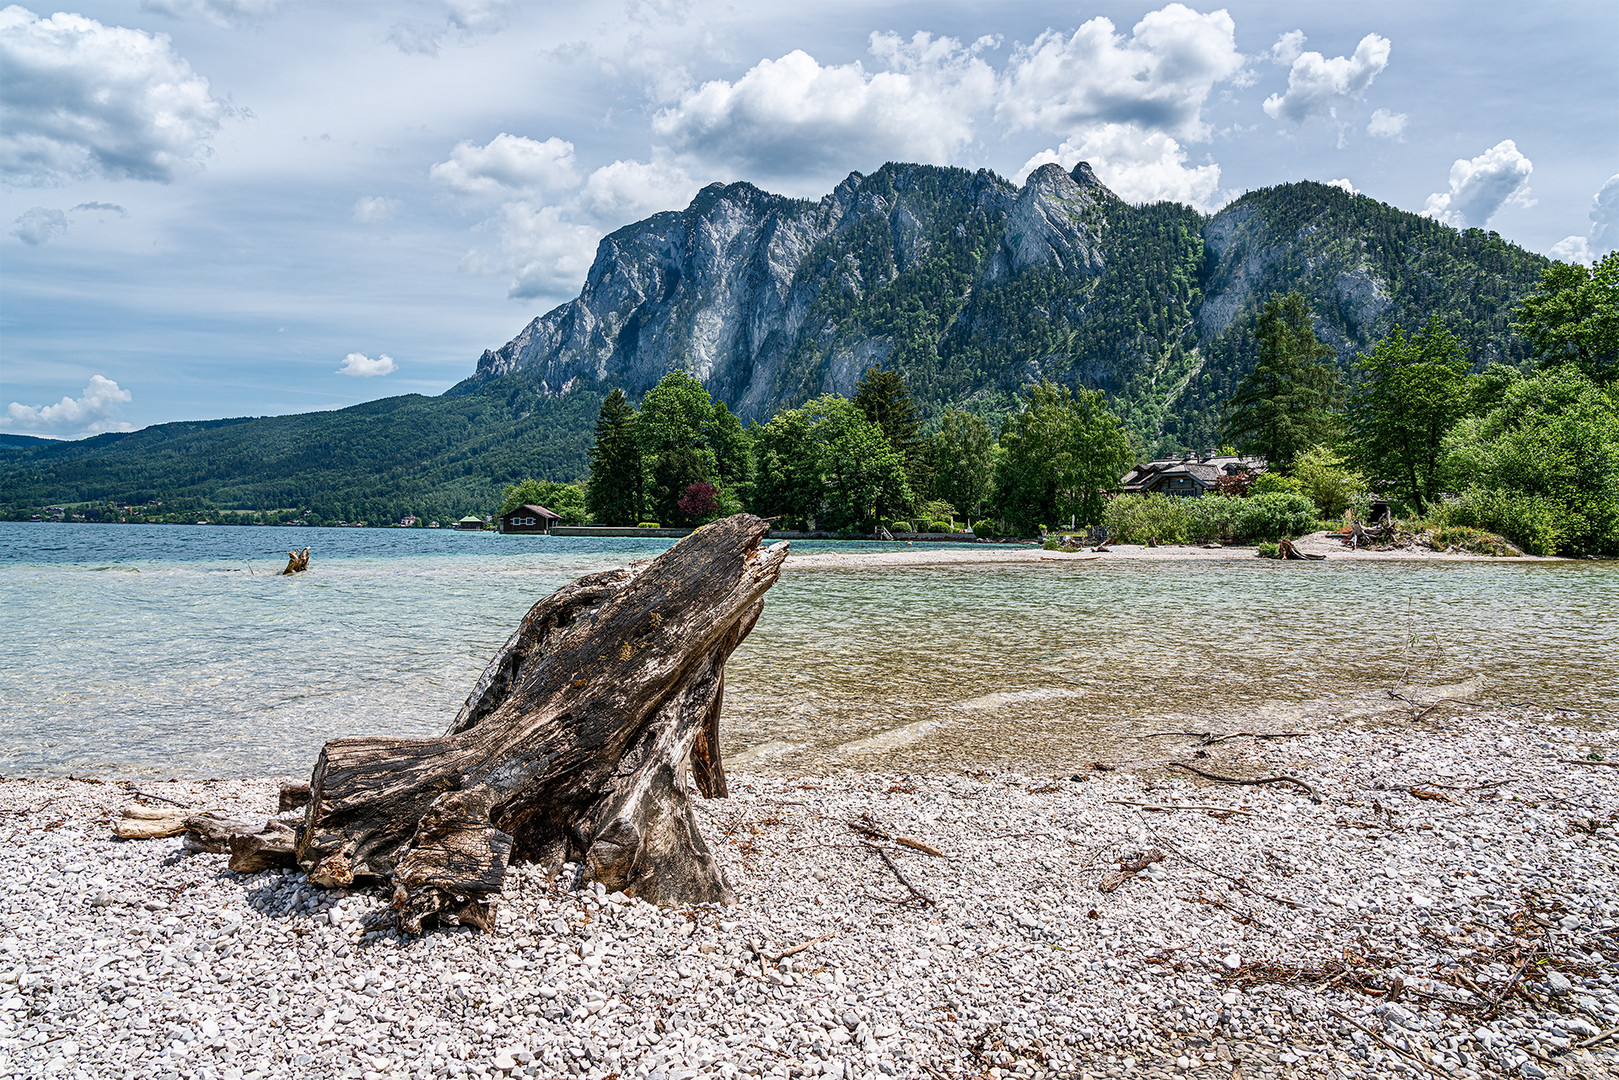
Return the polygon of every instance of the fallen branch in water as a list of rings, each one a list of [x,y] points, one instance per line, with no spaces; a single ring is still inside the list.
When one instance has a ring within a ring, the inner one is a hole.
[[[1253,786],[1283,783],[1294,785],[1309,794],[1313,801],[1319,804],[1323,801],[1319,793],[1310,785],[1295,777],[1283,775],[1250,779],[1234,778],[1208,772],[1184,762],[1172,761],[1168,765],[1182,768],[1213,781],[1237,785]]]

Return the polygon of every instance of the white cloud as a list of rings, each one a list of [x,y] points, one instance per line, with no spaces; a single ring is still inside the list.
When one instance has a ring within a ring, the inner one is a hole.
[[[33,430],[71,437],[80,437],[104,432],[133,430],[132,424],[117,419],[120,405],[132,401],[132,394],[118,386],[116,382],[96,373],[91,377],[80,398],[64,396],[57,404],[31,406],[11,401],[6,415],[11,424]]]
[[[1327,58],[1317,51],[1302,52],[1291,61],[1286,94],[1273,94],[1263,102],[1264,111],[1273,118],[1301,123],[1313,116],[1332,115],[1339,104],[1359,99],[1388,64],[1392,42],[1372,32],[1363,37],[1352,56]]]
[[[252,25],[261,22],[283,5],[283,0],[142,0],[141,7],[145,10],[178,19],[199,18],[221,27]]]
[[[512,300],[570,296],[578,291],[593,260],[594,250],[602,235],[599,230],[567,220],[558,206],[541,206],[523,200],[503,204],[501,216],[484,223],[485,228],[499,235],[499,248],[494,251],[475,249],[468,252],[461,262],[461,269],[471,273],[510,273],[513,277],[507,294]]]
[[[1379,108],[1373,112],[1366,129],[1367,133],[1374,137],[1402,141],[1408,118],[1405,113],[1393,113],[1386,109]]]
[[[12,234],[29,246],[38,246],[65,234],[68,227],[68,218],[62,210],[37,206],[31,208],[15,219]]]
[[[357,377],[373,377],[387,375],[397,370],[397,363],[385,353],[373,359],[359,352],[350,352],[344,359],[342,365],[336,373]]]
[[[1593,206],[1589,216],[1592,222],[1591,234],[1596,254],[1604,254],[1619,247],[1619,174],[1615,174],[1608,179],[1593,199]]]
[[[686,155],[704,171],[717,170],[748,178],[817,184],[833,173],[892,159],[943,164],[953,160],[973,138],[973,117],[994,99],[994,71],[976,55],[983,42],[964,48],[958,40],[919,33],[907,40],[891,34],[872,34],[869,48],[886,69],[870,74],[859,62],[824,66],[802,50],[759,62],[733,83],[718,79],[688,92],[653,118],[653,132],[678,154]]]
[[[1067,39],[1052,30],[1014,51],[1002,84],[997,116],[1015,128],[1034,128],[1071,136],[1095,124],[1131,124],[1195,141],[1209,136],[1200,112],[1214,85],[1238,75],[1244,62],[1234,43],[1235,23],[1224,9],[1204,15],[1176,2],[1142,17],[1128,39],[1117,33],[1111,20],[1100,17],[1089,20]]]
[[[1546,253],[1551,258],[1567,262],[1590,265],[1619,246],[1619,173],[1608,179],[1593,197],[1589,217],[1592,223],[1588,235],[1570,235],[1551,247]]]
[[[42,20],[18,5],[0,12],[0,163],[0,174],[17,183],[46,184],[89,175],[170,182],[207,153],[207,142],[219,128],[223,107],[210,96],[209,83],[172,50],[168,36],[106,25],[78,15],[59,13]]]
[[[102,202],[84,202],[76,205],[70,209],[70,213],[88,212],[114,213],[122,217],[127,217],[128,213],[125,208],[117,204]]]
[[[1302,30],[1294,30],[1280,34],[1270,51],[1272,59],[1283,66],[1291,66],[1298,57],[1303,54],[1306,37]]]
[[[1090,162],[1099,179],[1123,199],[1143,203],[1171,200],[1186,203],[1209,213],[1229,200],[1219,192],[1220,168],[1216,163],[1187,168],[1187,154],[1174,138],[1162,132],[1147,132],[1132,124],[1109,124],[1088,131],[1075,139],[1065,140],[1056,151],[1047,150],[1028,160],[1018,174],[1019,182],[1040,165],[1055,161],[1068,170],[1081,160]]]
[[[447,161],[436,163],[430,169],[431,180],[459,194],[483,196],[539,198],[545,190],[573,186],[579,182],[574,167],[574,148],[572,143],[553,137],[541,142],[524,137],[502,133],[482,147],[467,141],[456,144]]]
[[[355,202],[352,211],[353,220],[361,224],[373,224],[390,220],[397,212],[400,205],[399,201],[380,196],[363,196]]]
[[[465,43],[497,33],[505,28],[512,5],[511,0],[444,0],[445,17],[441,23],[428,25],[397,22],[386,38],[403,53],[436,57],[447,37],[453,35]]]
[[[1326,182],[1327,186],[1339,188],[1351,195],[1360,194],[1348,178],[1338,178]]]
[[[1546,253],[1550,259],[1589,266],[1595,262],[1597,257],[1587,236],[1582,235],[1570,235],[1552,246]]]
[[[1431,194],[1427,199],[1422,213],[1457,228],[1482,227],[1509,201],[1524,206],[1534,205],[1527,182],[1533,168],[1531,161],[1518,151],[1513,140],[1507,139],[1473,159],[1456,159],[1450,170],[1448,191]]]
[[[679,166],[655,159],[651,162],[618,160],[595,170],[586,181],[578,197],[581,210],[606,228],[613,229],[660,211],[684,208],[698,191],[699,184]]]

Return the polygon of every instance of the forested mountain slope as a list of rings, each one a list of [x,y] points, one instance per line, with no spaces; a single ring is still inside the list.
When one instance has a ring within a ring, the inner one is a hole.
[[[788,199],[744,183],[706,187],[685,210],[658,214],[605,237],[579,297],[533,320],[508,345],[483,353],[473,376],[436,399],[409,395],[322,414],[167,425],[75,443],[0,447],[0,487],[6,507],[111,499],[184,498],[222,507],[329,507],[339,516],[377,518],[398,507],[441,517],[490,506],[502,485],[524,476],[580,477],[600,394],[621,386],[635,399],[671,368],[687,369],[744,418],[761,420],[825,392],[848,393],[870,365],[897,369],[930,417],[951,404],[997,419],[1037,379],[1102,389],[1144,451],[1213,446],[1221,404],[1253,361],[1253,314],[1271,291],[1300,289],[1347,373],[1355,354],[1392,328],[1444,317],[1475,363],[1522,360],[1526,346],[1508,329],[1514,304],[1534,287],[1547,260],[1475,229],[1464,233],[1333,186],[1302,182],[1249,193],[1210,218],[1177,203],[1132,206],[1113,195],[1083,163],[1070,172],[1044,165],[1021,187],[989,172],[892,163],[869,175],[853,174],[819,202]]]

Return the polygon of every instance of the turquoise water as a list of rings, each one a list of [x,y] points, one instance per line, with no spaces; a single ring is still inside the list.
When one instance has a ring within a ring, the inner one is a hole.
[[[1473,699],[1566,706],[1608,724],[1619,699],[1619,565],[1610,563],[1088,562],[866,570],[794,568],[791,559],[759,625],[729,666],[723,748],[729,758],[790,769],[958,767],[1013,759],[1068,764],[1133,756],[1146,731],[1296,724],[1387,708],[1390,686],[1466,683]],[[657,555],[669,541],[505,536],[440,531],[0,524],[0,774],[219,776],[306,773],[325,738],[367,734],[430,735],[442,732],[486,662],[532,602],[583,573]],[[288,547],[314,547],[310,573],[279,578]],[[794,552],[853,545],[794,543]]]

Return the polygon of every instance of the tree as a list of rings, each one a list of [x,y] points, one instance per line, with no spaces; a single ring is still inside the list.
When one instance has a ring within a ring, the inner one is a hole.
[[[603,402],[595,429],[595,441],[590,451],[591,477],[587,495],[589,515],[597,521],[611,525],[633,525],[639,520],[642,506],[642,457],[636,434],[635,414],[621,390],[614,389]]]
[[[671,523],[684,520],[678,504],[685,490],[694,483],[711,481],[717,474],[717,458],[704,437],[713,420],[714,403],[700,381],[683,370],[668,372],[644,397],[636,417],[636,432],[642,455],[645,508],[661,522]]]
[[[870,421],[849,399],[828,394],[794,410],[784,410],[759,429],[755,437],[759,470],[755,488],[754,504],[762,513],[781,516],[837,531],[873,531],[878,519],[895,514],[913,502],[902,457],[888,442],[878,425]]]
[[[994,466],[994,440],[988,425],[979,417],[953,409],[947,409],[943,416],[940,429],[933,438],[935,472],[933,479],[934,492],[967,517],[969,529],[993,490]]]
[[[1115,488],[1131,459],[1131,447],[1118,417],[1107,408],[1102,392],[1082,389],[1073,394],[1047,380],[1031,388],[1023,409],[1009,419],[1000,439],[1001,456],[996,467],[996,498],[1002,516],[1022,533],[1032,533],[1041,525],[1055,525],[1070,517],[1078,524],[1097,524],[1102,518],[1104,493]]]
[[[566,522],[582,522],[585,517],[585,494],[580,485],[525,479],[519,483],[507,487],[504,492],[499,515],[503,516],[526,504],[540,505],[558,514]]]
[[[891,447],[903,457],[912,491],[920,497],[930,490],[932,471],[928,444],[921,434],[920,412],[899,371],[874,367],[866,370],[857,386],[853,401],[867,419],[876,424]]]
[[[1523,300],[1518,319],[1511,328],[1528,338],[1541,368],[1568,364],[1602,384],[1619,378],[1619,250],[1604,257],[1592,268],[1554,261],[1542,274],[1539,291]]]
[[[1501,404],[1485,416],[1458,424],[1448,439],[1447,473],[1464,493],[1461,510],[1494,507],[1494,516],[1480,518],[1475,524],[1499,532],[1528,549],[1543,553],[1619,555],[1619,385],[1600,386],[1568,364],[1517,379],[1507,388]]]
[[[1349,405],[1350,440],[1355,461],[1371,478],[1384,481],[1420,515],[1437,496],[1441,485],[1440,464],[1445,434],[1467,409],[1468,365],[1458,341],[1436,316],[1413,338],[1397,327],[1356,363],[1360,376]]]
[[[1333,353],[1315,337],[1308,302],[1297,291],[1282,295],[1272,295],[1259,315],[1257,332],[1258,356],[1254,369],[1241,380],[1225,407],[1220,438],[1235,444],[1242,453],[1262,457],[1272,470],[1288,471],[1300,453],[1314,445],[1333,442],[1337,424],[1335,412],[1342,394],[1338,373],[1322,361]]]

